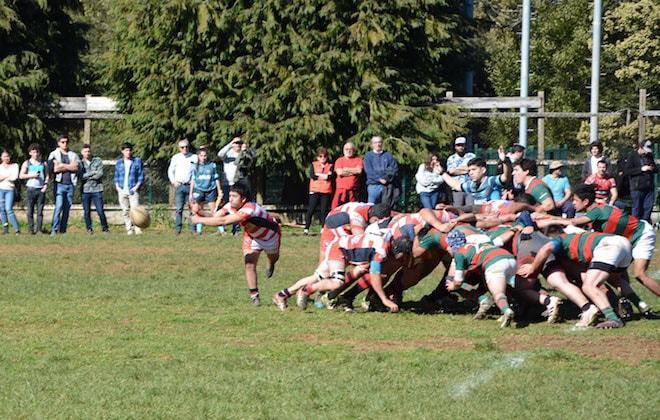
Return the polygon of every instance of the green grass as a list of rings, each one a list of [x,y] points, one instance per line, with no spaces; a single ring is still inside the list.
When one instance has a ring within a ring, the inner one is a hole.
[[[318,237],[293,236],[288,229],[282,241],[282,258],[272,279],[264,278],[265,259],[260,260],[259,273],[263,307],[250,307],[238,237],[174,237],[170,231],[153,231],[135,238],[121,234],[85,236],[75,225],[70,234],[59,236],[1,236],[0,295],[0,418],[421,418],[540,418],[579,417],[660,418],[659,332],[657,320],[638,320],[617,331],[572,330],[573,321],[558,324],[532,323],[502,332],[494,319],[478,322],[467,315],[424,315],[414,310],[416,301],[435,286],[437,274],[405,293],[408,310],[399,314],[364,313],[348,314],[316,309],[280,311],[268,302],[271,294],[313,271],[318,257]],[[660,307],[660,301],[635,283],[634,287],[652,306]]]

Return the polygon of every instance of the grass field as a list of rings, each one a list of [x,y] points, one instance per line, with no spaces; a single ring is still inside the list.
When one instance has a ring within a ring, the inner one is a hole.
[[[615,418],[660,419],[660,325],[657,320],[636,320],[617,330],[575,330],[573,320],[557,324],[521,323],[500,331],[494,318],[474,322],[469,315],[421,314],[415,303],[436,285],[437,273],[405,293],[405,311],[398,314],[332,312],[312,307],[305,312],[292,308],[283,313],[270,303],[271,294],[315,270],[318,253],[318,237],[303,237],[285,231],[280,262],[272,279],[264,279],[265,257],[259,265],[262,306],[254,309],[249,303],[240,250],[241,237],[173,236],[171,232],[149,230],[142,237],[119,234],[87,236],[75,227],[69,234],[58,236],[5,236],[0,239],[2,245],[0,325],[0,418],[358,418],[469,418],[474,419]],[[650,305],[660,309],[660,300],[635,283],[634,287]],[[659,265],[656,261],[650,270],[657,276]]]

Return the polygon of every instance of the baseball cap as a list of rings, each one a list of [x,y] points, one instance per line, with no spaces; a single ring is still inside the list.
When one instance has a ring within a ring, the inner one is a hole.
[[[650,140],[647,140],[641,145],[645,152],[650,153],[652,153],[653,152],[652,143]]]
[[[466,138],[464,137],[457,137],[454,142],[454,145],[465,144],[466,144]]]

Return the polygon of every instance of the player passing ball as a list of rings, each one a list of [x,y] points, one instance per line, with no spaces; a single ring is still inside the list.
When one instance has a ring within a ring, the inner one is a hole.
[[[193,215],[192,220],[194,224],[200,223],[209,226],[215,226],[239,224],[244,230],[244,235],[242,248],[244,257],[246,276],[253,307],[261,304],[259,294],[256,268],[261,251],[265,251],[268,258],[268,262],[265,273],[268,278],[272,277],[276,263],[279,258],[279,251],[281,240],[281,231],[278,222],[262,207],[256,203],[248,201],[248,189],[242,184],[234,184],[230,189],[226,204],[215,212],[205,211],[198,202],[190,200],[190,208]]]

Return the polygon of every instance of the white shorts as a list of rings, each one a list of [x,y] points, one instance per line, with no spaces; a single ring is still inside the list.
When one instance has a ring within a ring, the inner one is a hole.
[[[270,255],[279,253],[280,244],[281,240],[281,235],[278,234],[268,240],[263,240],[255,239],[248,235],[244,234],[242,250],[248,250],[265,251],[266,254]]]
[[[484,271],[484,278],[487,284],[491,279],[498,278],[502,278],[507,282],[511,277],[515,277],[517,269],[518,264],[516,258],[507,258],[495,262],[489,265]]]
[[[608,236],[601,240],[599,244],[594,249],[591,264],[598,263],[604,263],[619,268],[627,268],[632,261],[632,248],[630,242],[625,238],[621,236]]]
[[[656,233],[651,224],[644,220],[640,220],[639,223],[643,223],[644,227],[643,232],[641,236],[637,241],[635,245],[632,249],[632,258],[635,259],[646,260],[650,261],[653,255],[656,239]]]
[[[491,241],[490,237],[484,234],[469,234],[471,235],[466,235],[466,243],[471,244],[479,244],[486,243]]]

